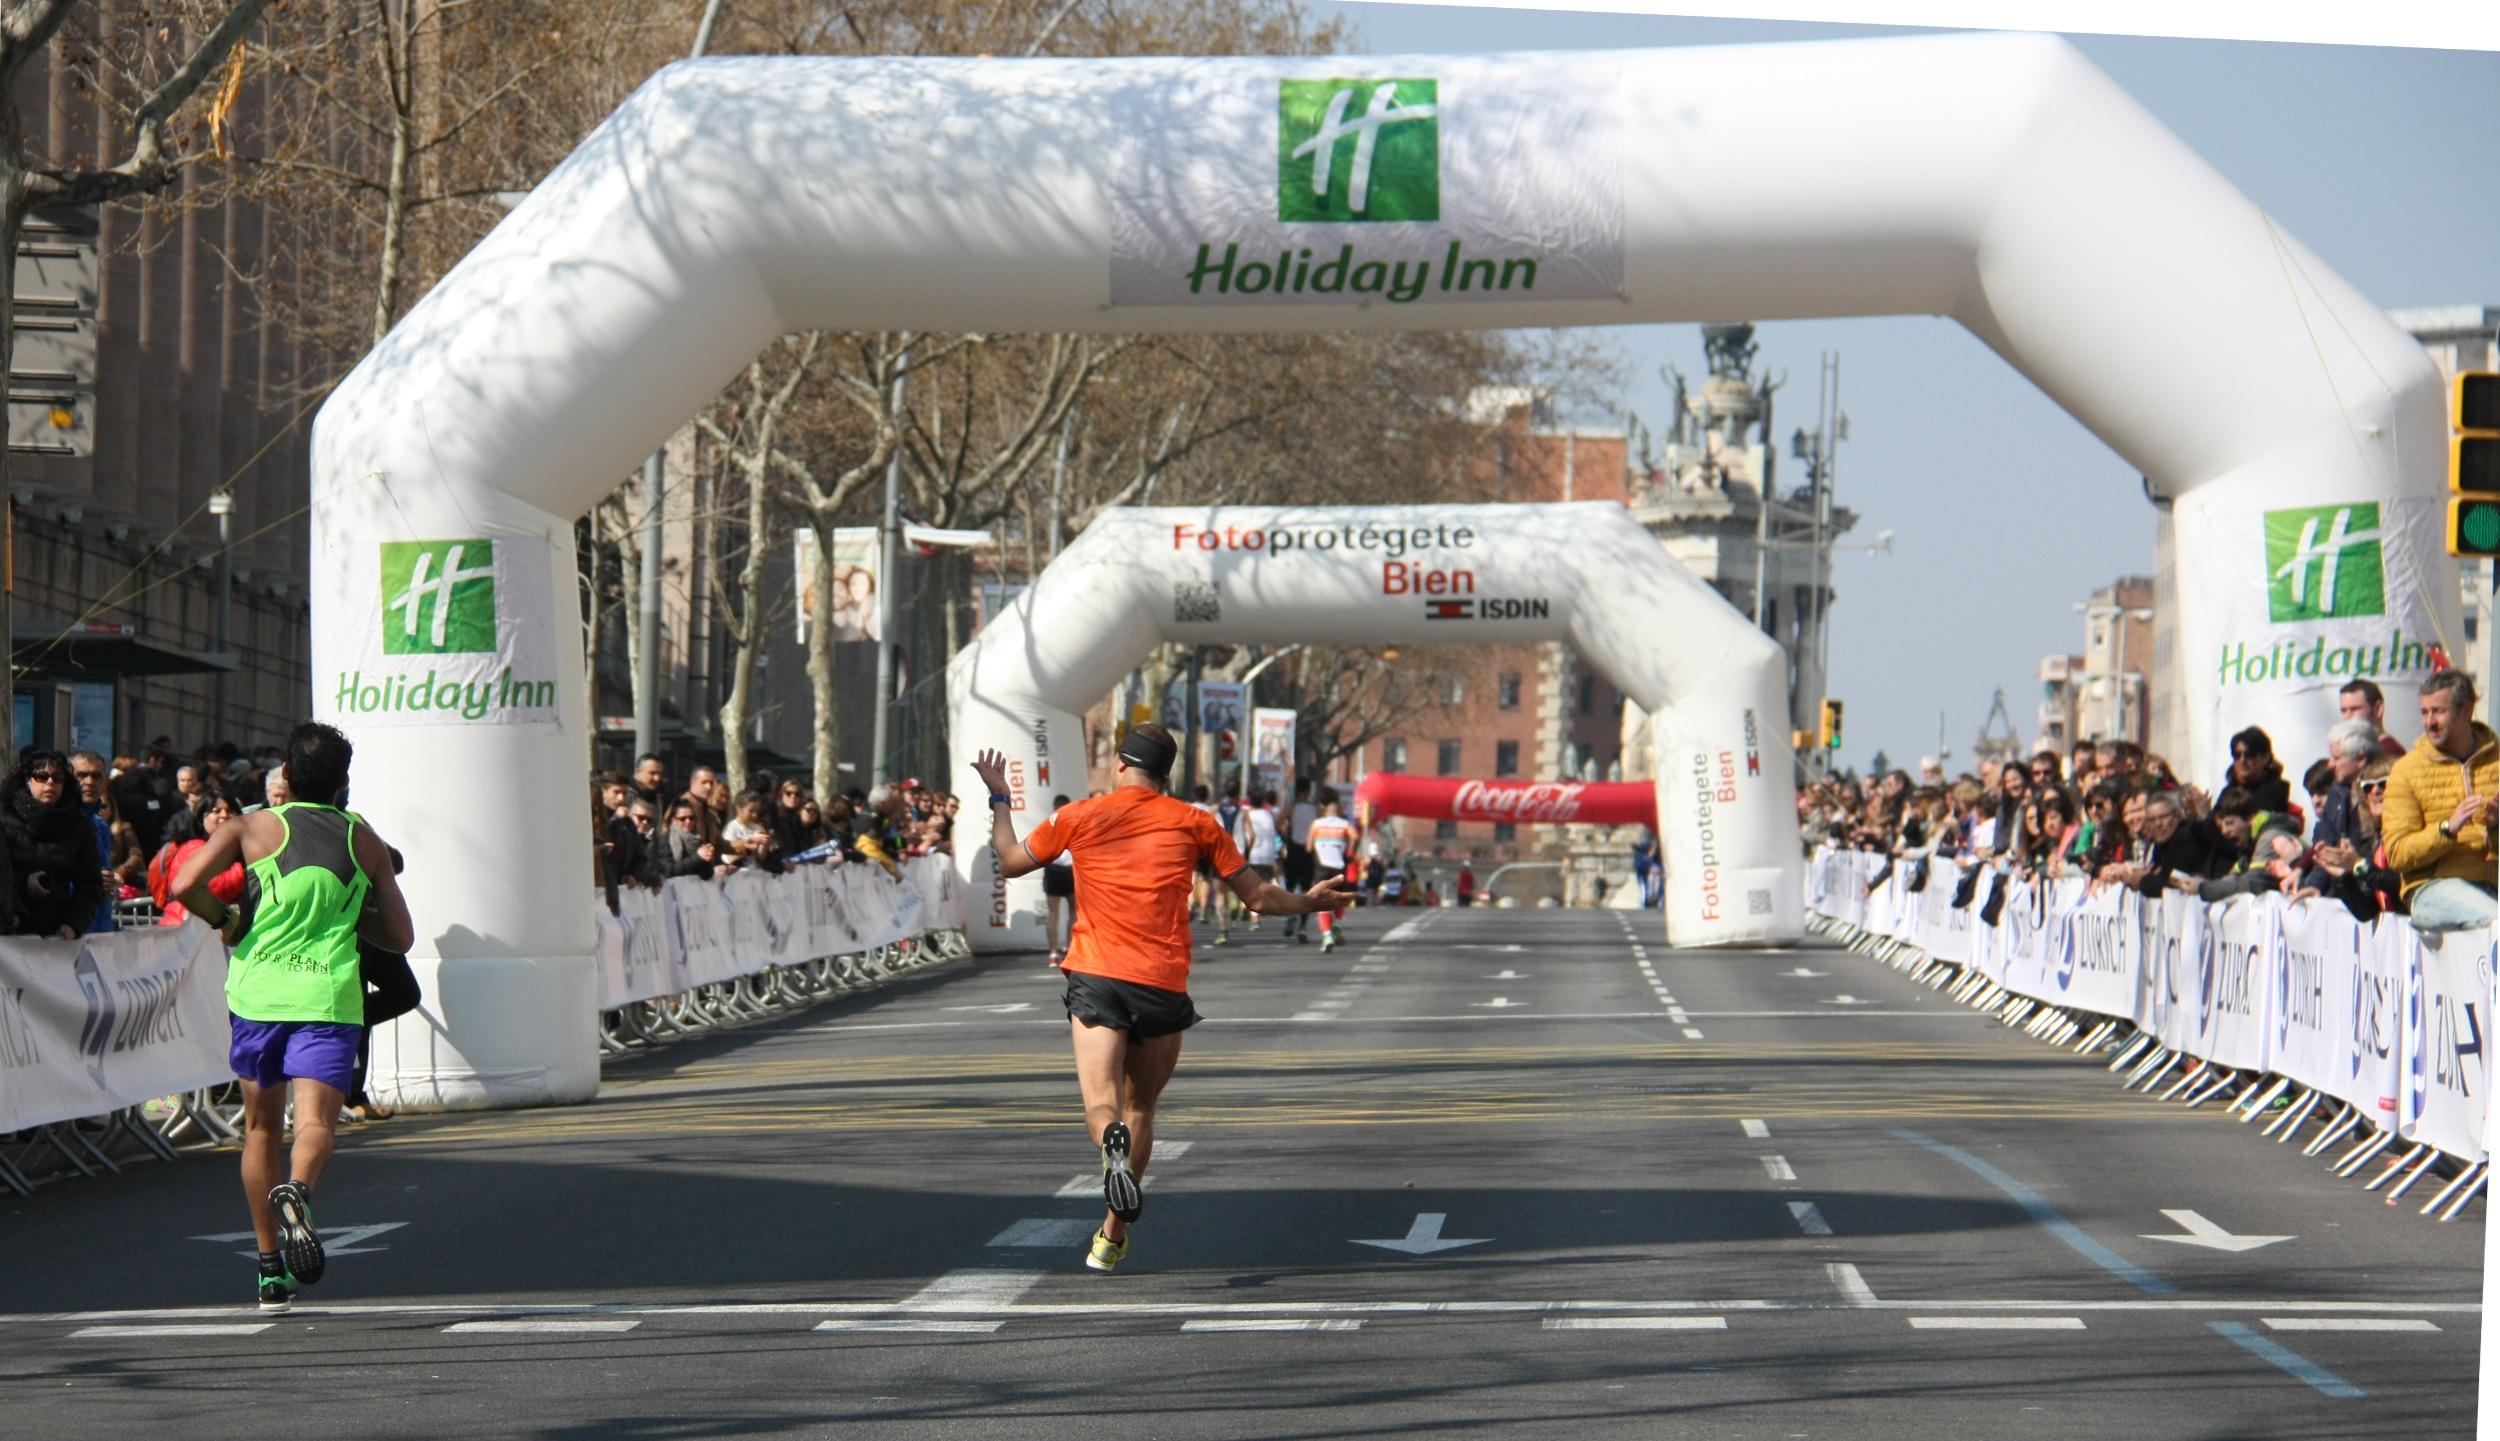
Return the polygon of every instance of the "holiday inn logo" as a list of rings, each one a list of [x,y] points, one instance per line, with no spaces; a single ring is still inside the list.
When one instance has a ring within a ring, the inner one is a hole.
[[[2269,616],[2276,623],[2381,615],[2385,613],[2384,585],[2379,506],[2369,503],[2268,511],[2264,515]]]
[[[1279,121],[1278,220],[1286,222],[1431,221],[1440,219],[1437,81],[1419,78],[1280,80]]]
[[[493,652],[497,644],[497,610],[492,541],[474,539],[380,543],[384,655],[418,655]]]

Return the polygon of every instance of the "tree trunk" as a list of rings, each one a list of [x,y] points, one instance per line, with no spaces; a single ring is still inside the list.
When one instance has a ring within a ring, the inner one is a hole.
[[[640,658],[643,641],[642,608],[639,602],[640,579],[642,575],[643,527],[620,494],[615,503],[619,552],[620,612],[624,638],[629,692],[639,701]]]
[[[820,802],[839,792],[839,734],[833,637],[833,608],[834,581],[833,540],[838,516],[830,509],[819,509],[810,516],[816,539],[813,583],[811,588],[807,664],[813,707],[813,763],[814,791]]]
[[[0,437],[0,655],[7,658],[0,670],[7,682],[0,711],[0,756],[15,756],[17,747],[31,739],[13,734],[15,666],[13,586],[15,553],[13,488],[9,482],[10,463],[4,437]],[[0,253],[14,261],[26,209],[19,172],[11,162],[18,150],[14,115],[0,125]],[[9,376],[14,344],[14,284],[0,285],[0,425],[5,423],[10,391]]]
[[[768,503],[767,472],[771,454],[771,428],[766,426],[763,441],[744,462],[747,484],[745,553],[739,579],[739,619],[735,628],[730,693],[720,712],[727,777],[733,796],[743,793],[748,787],[749,767],[746,745],[746,729],[751,708],[758,648],[763,638],[762,592],[771,513]]]
[[[413,55],[403,48],[399,61],[401,73],[394,88],[398,90],[391,118],[391,150],[384,195],[381,242],[375,298],[373,341],[378,347],[394,321],[405,240],[406,216],[413,140],[411,133],[415,68]]]
[[[591,718],[592,746],[595,755],[598,682],[598,659],[603,620],[601,600],[601,530],[598,509],[594,508],[582,523],[588,537],[584,635],[583,640],[585,671],[585,715]]]

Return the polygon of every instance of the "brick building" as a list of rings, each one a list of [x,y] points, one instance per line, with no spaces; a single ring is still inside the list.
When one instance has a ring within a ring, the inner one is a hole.
[[[1547,780],[1616,778],[1621,748],[1622,694],[1563,643],[1407,650],[1390,664],[1436,670],[1435,699],[1394,731],[1366,746],[1345,781],[1376,770],[1462,778]],[[1489,396],[1488,422],[1496,426],[1490,498],[1507,502],[1630,501],[1636,488],[1634,441],[1627,424],[1579,425],[1559,422],[1527,395]],[[1480,884],[1500,865],[1514,861],[1560,861],[1563,828],[1408,820],[1399,824],[1399,841],[1419,879],[1437,880],[1445,890],[1461,859],[1472,861]],[[1559,892],[1555,874],[1541,871],[1506,879],[1501,890],[1526,898]]]

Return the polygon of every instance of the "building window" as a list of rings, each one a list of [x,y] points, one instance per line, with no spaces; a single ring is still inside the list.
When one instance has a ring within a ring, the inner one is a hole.
[[[1595,693],[1596,681],[1594,676],[1584,675],[1580,680],[1578,703],[1578,711],[1582,714],[1592,713],[1595,708]]]
[[[1389,773],[1403,773],[1407,768],[1407,742],[1402,739],[1391,739],[1383,742],[1381,769]]]
[[[1511,823],[1495,823],[1493,830],[1493,841],[1498,844],[1506,844],[1515,843],[1517,826]]]
[[[1501,741],[1496,743],[1495,776],[1500,777],[1511,777],[1518,775],[1519,745],[1518,741]]]
[[[1463,704],[1465,691],[1464,676],[1457,672],[1448,672],[1442,678],[1442,702],[1444,706],[1455,707]]]
[[[1442,820],[1435,823],[1434,837],[1436,841],[1450,841],[1458,838],[1458,822],[1451,820]]]
[[[1455,776],[1460,774],[1461,756],[1461,740],[1440,740],[1437,749],[1437,776]]]
[[[1520,706],[1521,678],[1518,673],[1503,673],[1498,680],[1497,707],[1502,710],[1515,710]]]

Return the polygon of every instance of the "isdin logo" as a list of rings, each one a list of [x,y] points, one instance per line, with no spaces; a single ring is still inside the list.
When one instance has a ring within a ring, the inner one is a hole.
[[[1281,80],[1279,96],[1279,220],[1284,222],[1433,221],[1440,217],[1437,82],[1429,78]]]
[[[2264,514],[2270,620],[2277,623],[2385,614],[2384,579],[2378,505],[2368,503],[2271,511]]]
[[[482,539],[380,543],[385,655],[491,652],[497,648],[497,614],[492,543]]]

